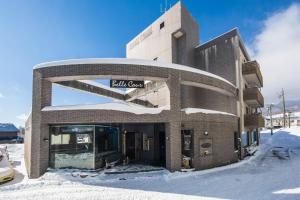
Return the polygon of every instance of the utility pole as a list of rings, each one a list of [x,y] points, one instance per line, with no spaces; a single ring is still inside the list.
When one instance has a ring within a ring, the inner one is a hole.
[[[289,127],[290,129],[290,119],[291,111],[288,111],[288,117]]]
[[[280,97],[281,99],[282,97],[283,109],[283,126],[285,129],[286,125],[286,113],[285,100],[285,96],[283,88],[282,87],[282,91]]]
[[[273,104],[271,103],[269,107],[270,123],[271,129],[271,135],[273,135],[273,126],[272,113],[272,108]]]

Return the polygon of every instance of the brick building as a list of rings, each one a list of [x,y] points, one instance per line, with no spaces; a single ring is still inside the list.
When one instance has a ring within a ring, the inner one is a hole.
[[[264,121],[260,113],[260,108],[265,103],[259,89],[264,84],[258,63],[249,57],[237,29],[232,30],[204,44],[199,44],[199,27],[194,19],[182,4],[178,2],[126,45],[127,58],[105,59],[78,59],[43,63],[35,66],[33,72],[33,89],[32,112],[26,124],[25,145],[25,161],[29,176],[35,178],[43,174],[49,166],[54,168],[69,167],[95,169],[103,167],[110,157],[121,155],[131,162],[135,162],[163,166],[172,171],[184,168],[204,169],[228,164],[243,158],[246,148],[257,145],[259,141],[259,127],[263,126]],[[67,106],[52,106],[52,83],[114,100],[107,104]],[[110,87],[102,84],[95,80],[110,80]]]

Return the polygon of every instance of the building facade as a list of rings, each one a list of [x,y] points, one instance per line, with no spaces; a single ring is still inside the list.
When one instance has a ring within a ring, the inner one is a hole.
[[[273,114],[272,117],[272,124],[271,121],[271,116],[269,115],[267,115],[264,117],[265,121],[265,127],[268,128],[280,128],[284,126],[284,117],[283,113],[279,113],[281,114]],[[285,116],[285,123],[286,127],[296,126],[300,126],[300,112],[287,112]]]
[[[14,124],[8,123],[0,123],[0,143],[6,143],[11,141],[12,140],[17,138],[19,130]]]
[[[247,153],[247,147],[259,144],[259,127],[265,126],[260,110],[264,103],[260,88],[263,84],[260,68],[256,61],[252,61],[247,53],[237,29],[232,30],[204,44],[199,44],[199,27],[195,20],[182,4],[178,2],[126,45],[127,58],[117,59],[83,59],[59,61],[39,64],[33,69],[33,89],[32,112],[26,124],[25,145],[25,160],[28,173],[31,178],[39,177],[50,167],[58,168],[71,167],[90,169],[97,169],[118,158],[132,162],[163,166],[172,171],[190,168],[198,170],[229,164],[243,158]],[[67,106],[52,106],[52,84],[74,89],[114,100],[107,104]],[[110,80],[110,86],[104,85],[96,80]],[[131,88],[124,91],[118,88]]]

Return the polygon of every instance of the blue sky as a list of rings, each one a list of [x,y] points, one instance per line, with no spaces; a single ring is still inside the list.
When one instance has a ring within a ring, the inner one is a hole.
[[[19,0],[0,0],[0,105],[0,122],[12,122],[22,124],[21,118],[29,112],[31,107],[32,68],[36,64],[49,61],[74,58],[101,57],[125,57],[125,44],[153,21],[160,16],[160,5],[165,0],[101,0],[95,1],[53,0],[49,1]],[[285,0],[277,1],[273,0],[223,1],[213,1],[183,0],[184,4],[198,22],[200,26],[200,41],[204,42],[237,26],[246,44],[252,46],[258,35],[264,27],[264,21],[275,13],[287,9],[296,1]],[[54,104],[72,103],[76,98],[76,102],[88,102],[92,103],[101,101],[96,97],[83,95],[79,96],[61,89],[55,88]],[[177,0],[168,0],[168,4],[174,4]]]

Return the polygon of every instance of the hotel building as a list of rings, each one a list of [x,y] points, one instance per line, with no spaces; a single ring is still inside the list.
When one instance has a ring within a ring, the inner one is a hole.
[[[250,59],[237,28],[225,33],[203,44],[199,43],[199,27],[197,23],[181,2],[178,2],[133,39],[126,46],[126,58],[116,58],[108,59],[100,58],[57,61],[35,65],[33,72],[32,112],[26,123],[25,146],[25,164],[30,178],[36,178],[45,173],[48,167],[57,168],[65,168],[70,167],[88,169],[96,169],[103,168],[116,159],[122,163],[141,163],[149,165],[162,166],[172,171],[190,168],[198,170],[229,164],[237,161],[249,153],[249,149],[259,144],[259,128],[265,126],[260,110],[264,105],[264,99],[260,91],[263,81],[258,62]],[[114,100],[108,103],[87,105],[52,106],[52,84],[54,84]],[[100,80],[110,80],[110,86],[103,84]]]

